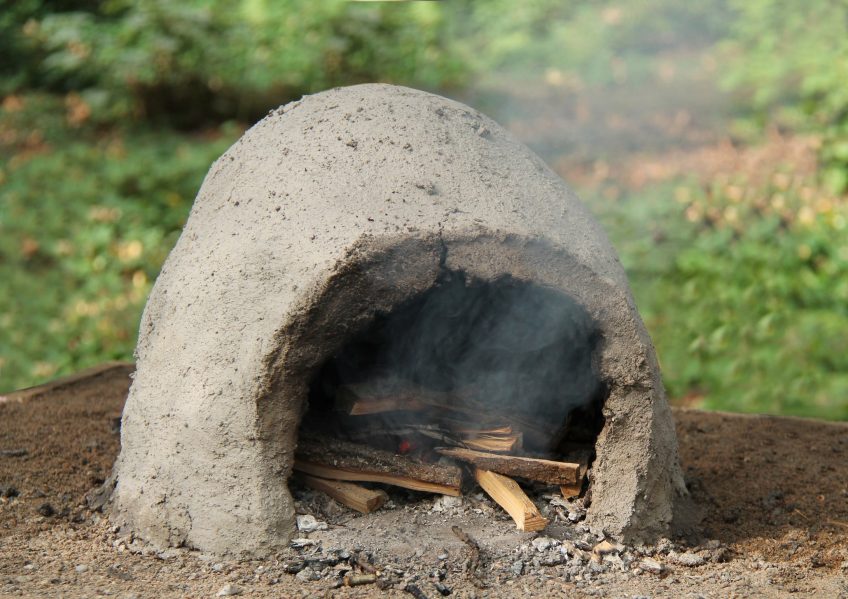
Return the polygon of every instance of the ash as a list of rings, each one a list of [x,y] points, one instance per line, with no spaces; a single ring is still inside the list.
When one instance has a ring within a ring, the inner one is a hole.
[[[543,584],[549,579],[572,583],[587,592],[605,580],[611,582],[641,575],[664,575],[667,569],[663,562],[695,566],[724,559],[719,546],[695,552],[676,553],[674,544],[666,540],[653,547],[627,547],[593,535],[583,521],[586,511],[583,498],[564,499],[554,487],[536,487],[527,493],[550,523],[545,530],[535,534],[518,531],[509,516],[481,492],[460,497],[433,496],[397,488],[388,489],[389,499],[379,511],[364,516],[347,508],[321,493],[293,485],[297,514],[313,516],[316,522],[327,525],[325,530],[310,530],[311,526],[299,531],[288,556],[282,557],[284,571],[318,587],[338,588],[360,573],[377,574],[375,583],[382,589],[396,589],[417,597],[447,596],[486,596],[486,590],[524,584],[527,579]],[[456,527],[479,548],[478,552],[455,532]]]

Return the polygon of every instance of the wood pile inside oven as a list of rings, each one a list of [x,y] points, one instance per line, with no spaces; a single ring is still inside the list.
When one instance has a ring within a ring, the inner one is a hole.
[[[438,392],[395,381],[373,381],[365,383],[342,385],[337,388],[332,411],[309,415],[301,429],[294,468],[297,476],[305,485],[327,494],[347,506],[364,514],[379,509],[388,497],[378,485],[392,485],[417,491],[458,496],[475,482],[511,516],[521,531],[538,531],[548,524],[520,485],[538,483],[559,487],[564,498],[576,497],[582,492],[592,454],[592,446],[567,443],[568,423],[544,423],[522,414],[504,411],[494,413],[472,392]],[[377,483],[365,486],[357,483]]]

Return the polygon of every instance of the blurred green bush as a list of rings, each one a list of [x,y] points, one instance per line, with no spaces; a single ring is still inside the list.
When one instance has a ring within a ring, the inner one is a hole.
[[[669,396],[700,406],[734,411],[767,412],[848,420],[848,199],[821,191],[814,182],[778,170],[767,184],[720,180],[704,186],[694,184],[655,187],[614,204],[591,195],[587,196],[615,242],[630,279],[640,310],[657,348]]]
[[[338,85],[377,80],[414,81],[427,87],[451,85],[464,74],[464,69],[439,42],[442,14],[437,4],[419,3],[409,6],[370,6],[339,0],[329,0],[306,4],[296,0],[191,0],[179,3],[166,0],[66,0],[59,2],[20,0],[0,16],[0,51],[8,58],[0,82],[0,95],[24,88],[61,92],[76,91],[91,109],[92,117],[101,123],[129,119],[163,120],[180,127],[194,127],[230,118],[255,120],[271,107],[311,91]]]
[[[730,0],[737,16],[731,22],[732,29],[723,44],[725,70],[724,84],[739,94],[750,118],[740,123],[743,129],[759,131],[768,123],[792,130],[810,131],[822,135],[823,177],[830,188],[837,192],[848,192],[848,53],[848,0],[810,0],[803,2],[788,0]]]

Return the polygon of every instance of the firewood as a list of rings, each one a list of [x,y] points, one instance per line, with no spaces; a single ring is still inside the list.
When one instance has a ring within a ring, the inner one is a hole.
[[[530,419],[524,414],[503,412],[498,419],[484,417],[492,407],[475,397],[473,388],[450,392],[443,392],[422,388],[405,381],[394,379],[378,380],[362,383],[342,385],[336,391],[336,409],[352,416],[370,415],[393,411],[434,412],[433,419],[447,421],[458,417],[471,418],[474,422],[487,427],[497,428],[503,426],[503,420],[508,420],[515,432],[520,433],[529,444],[541,448],[547,448],[560,429],[557,424]]]
[[[365,445],[326,437],[301,435],[295,457],[294,470],[325,479],[349,481],[375,482],[399,486],[414,490],[460,496],[461,472],[460,467],[444,464],[429,464]]]
[[[299,479],[310,488],[323,492],[344,505],[365,514],[374,511],[383,505],[387,499],[387,494],[381,490],[372,490],[352,483],[326,479],[300,473]]]
[[[524,531],[539,531],[546,527],[548,520],[541,515],[536,507],[513,479],[491,471],[478,468],[475,471],[475,479],[485,492],[507,512],[516,523],[518,529]]]
[[[567,499],[578,497],[582,491],[584,480],[587,473],[590,459],[592,453],[591,449],[575,449],[567,453],[566,457],[578,464],[579,468],[576,481],[572,483],[567,483],[560,486],[560,490],[563,497]]]
[[[455,404],[458,397],[454,394],[429,390],[414,386],[404,381],[390,380],[376,380],[363,383],[343,385],[338,388],[336,395],[337,408],[352,416],[358,416],[374,414],[392,411],[422,411],[430,408],[447,409],[463,409]]]
[[[461,496],[459,484],[452,486],[381,472],[343,469],[316,463],[312,463],[301,460],[296,460],[294,466],[295,470],[322,478],[342,481],[373,482],[396,486],[418,491],[455,496]]]
[[[440,454],[470,463],[480,468],[511,476],[515,476],[556,485],[575,484],[579,478],[580,464],[489,453],[460,448],[437,448]]]
[[[476,436],[462,437],[462,444],[470,449],[493,452],[510,452],[521,448],[521,434],[514,434],[507,436],[484,435]]]

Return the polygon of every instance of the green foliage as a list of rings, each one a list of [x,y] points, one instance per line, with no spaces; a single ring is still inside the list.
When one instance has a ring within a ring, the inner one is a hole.
[[[731,0],[737,12],[731,37],[724,45],[726,59],[725,84],[743,97],[743,102],[751,107],[760,123],[768,122],[822,134],[824,139],[821,156],[824,164],[823,177],[833,190],[840,192],[848,190],[848,88],[845,84],[848,79],[848,0],[811,0],[804,2],[789,0]]]
[[[64,139],[62,144],[51,148],[48,136],[0,167],[0,279],[4,281],[0,302],[0,378],[3,388],[19,387],[111,359],[131,359],[141,311],[150,288],[167,253],[176,240],[201,179],[210,163],[232,142],[237,132],[229,130],[210,138],[179,136],[169,131],[113,132],[96,138]]]
[[[848,203],[778,173],[770,185],[746,187],[741,183],[718,182],[704,189],[693,186],[657,189],[615,205],[594,201],[619,249],[645,322],[656,344],[669,394],[675,398],[691,397],[706,407],[737,411],[781,413],[841,419],[848,418],[848,250],[845,233],[848,226]]]
[[[10,92],[22,87],[78,92],[98,122],[111,122],[128,118],[161,118],[179,126],[195,126],[224,118],[255,119],[269,109],[306,93],[335,85],[378,80],[415,83],[427,87],[450,84],[463,73],[463,67],[438,45],[441,17],[437,4],[366,6],[344,0],[310,3],[308,10],[297,0],[195,0],[183,3],[164,0],[108,0],[73,4],[60,11],[47,11],[39,1],[28,0],[0,19],[0,33],[5,35],[7,51],[18,60],[19,68],[0,80],[0,92]]]

